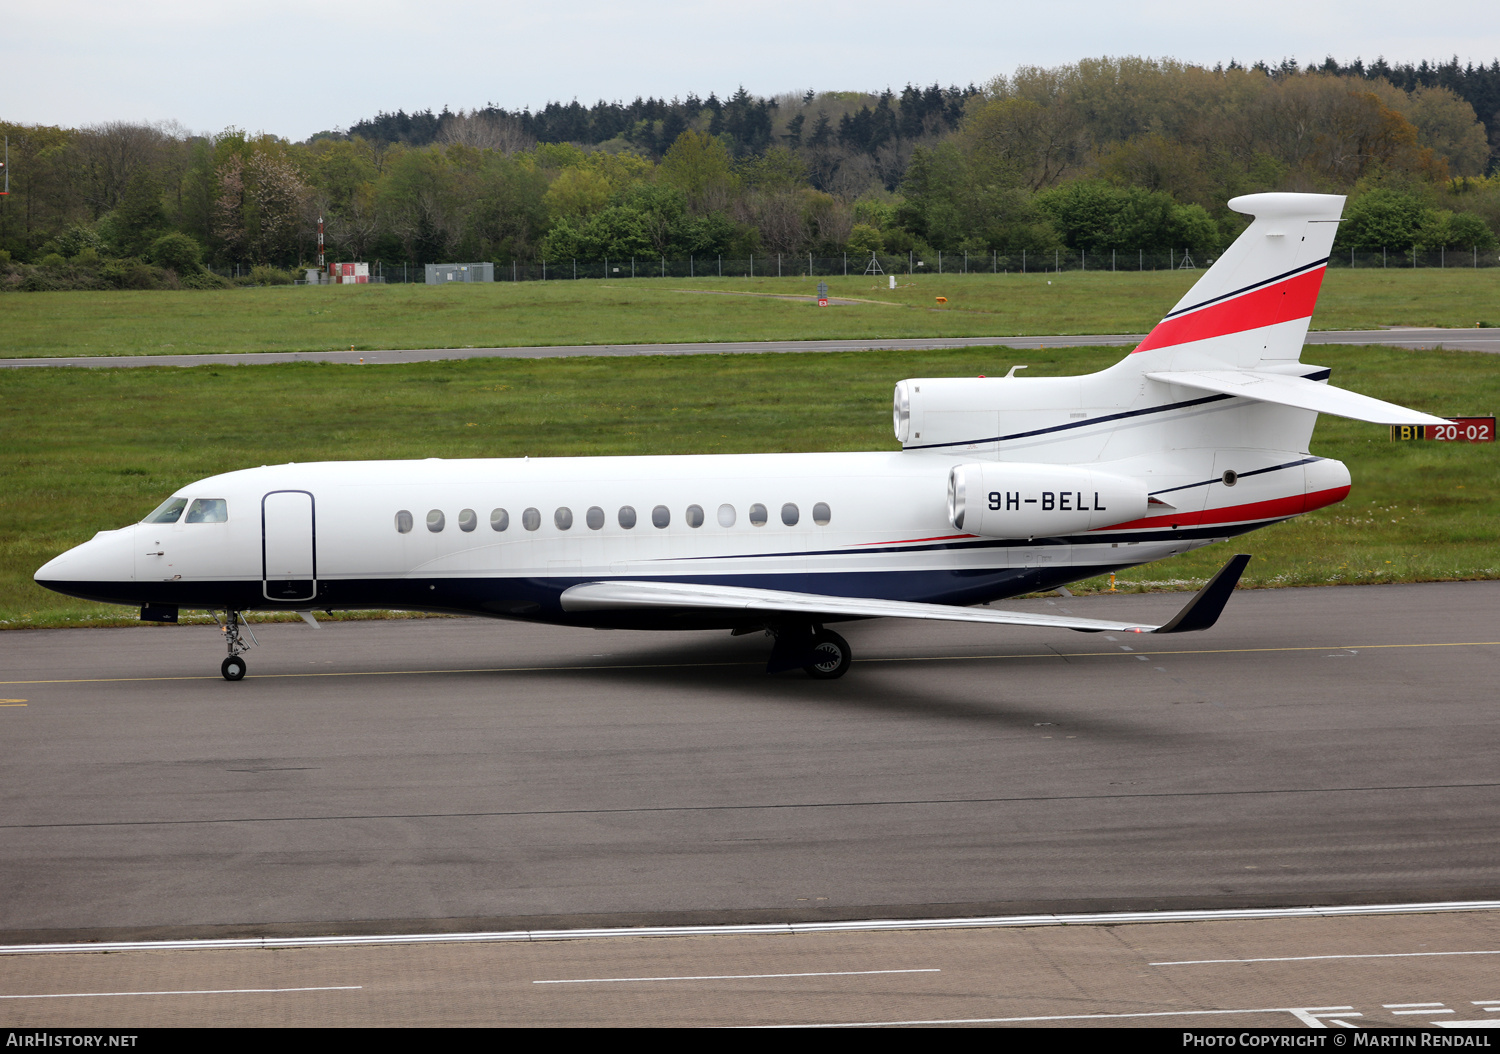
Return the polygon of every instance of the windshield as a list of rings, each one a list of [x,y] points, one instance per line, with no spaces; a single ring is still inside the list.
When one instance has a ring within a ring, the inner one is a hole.
[[[179,497],[173,497],[164,502],[141,522],[146,523],[176,523],[187,504],[187,499]]]
[[[218,523],[227,521],[227,504],[225,499],[211,498],[209,499],[195,499],[189,509],[185,523]]]

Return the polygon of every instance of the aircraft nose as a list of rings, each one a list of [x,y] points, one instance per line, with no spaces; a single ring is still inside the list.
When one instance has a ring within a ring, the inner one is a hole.
[[[135,524],[115,531],[100,532],[92,539],[64,552],[39,568],[33,576],[38,585],[70,594],[78,583],[111,583],[132,582],[134,577]]]

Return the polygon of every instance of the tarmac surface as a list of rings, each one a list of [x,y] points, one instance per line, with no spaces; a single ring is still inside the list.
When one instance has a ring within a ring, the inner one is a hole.
[[[214,626],[0,632],[0,801],[0,941],[679,924],[1480,899],[1500,895],[1500,710],[1494,703],[1500,647],[1500,582],[1239,591],[1213,631],[1170,638],[876,620],[846,625],[857,662],[837,683],[761,673],[769,643],[760,636],[575,630],[475,619],[262,624],[245,682],[220,680],[221,641]],[[1165,621],[1186,593],[1007,602],[1090,617]]]
[[[1213,1028],[1230,1030],[1380,1028],[1471,1029],[1500,1026],[1500,991],[1495,968],[1500,951],[1500,912],[1492,910],[1288,919],[1224,919],[1190,922],[672,937],[234,949],[208,948],[0,955],[0,1026],[129,1029],[154,1026],[630,1026],[829,1027],[869,1025]]]
[[[0,943],[638,927],[1500,899],[1500,707],[1500,581],[1238,592],[1213,631],[1166,638],[873,620],[844,626],[857,662],[837,683],[760,672],[769,644],[761,637],[572,630],[472,619],[261,624],[245,682],[220,680],[221,640],[214,626],[0,632],[0,801]],[[0,1024],[259,1023],[777,1024],[915,1022],[1318,1027],[1340,1014],[1390,1024],[1483,1019],[1499,1001],[1500,910],[1456,914],[1006,929],[713,936],[28,956],[0,957]],[[1094,618],[1165,619],[1185,593],[1005,602]]]
[[[291,362],[329,362],[349,364],[383,364],[481,358],[552,358],[557,357],[838,352],[875,350],[922,350],[988,346],[1024,349],[1138,344],[1145,334],[1076,335],[849,340],[821,340],[623,345],[602,345],[262,353],[49,357],[0,359],[0,368],[71,366],[96,368],[154,366],[246,365]],[[1467,350],[1500,354],[1500,330],[1469,329],[1401,328],[1359,331],[1315,331],[1308,334],[1306,344],[1384,345],[1422,349]]]

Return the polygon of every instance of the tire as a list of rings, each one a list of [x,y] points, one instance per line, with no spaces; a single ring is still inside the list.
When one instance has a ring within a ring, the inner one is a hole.
[[[802,668],[813,679],[837,679],[846,673],[852,661],[852,652],[846,640],[832,631],[823,630],[814,635],[813,652],[818,659]]]
[[[233,682],[241,680],[245,677],[247,670],[245,661],[236,655],[225,659],[221,667],[221,673],[225,680]]]

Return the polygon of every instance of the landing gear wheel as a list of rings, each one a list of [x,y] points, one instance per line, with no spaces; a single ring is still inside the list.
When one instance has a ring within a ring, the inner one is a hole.
[[[832,631],[822,630],[814,635],[813,653],[816,659],[802,668],[813,679],[835,679],[845,675],[852,660],[852,652],[846,640]]]
[[[221,673],[226,681],[239,681],[245,677],[247,670],[246,662],[236,655],[225,659],[221,666]]]

